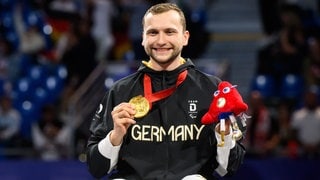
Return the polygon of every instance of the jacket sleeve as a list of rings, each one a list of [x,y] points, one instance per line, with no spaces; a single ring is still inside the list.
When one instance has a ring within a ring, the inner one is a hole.
[[[225,135],[225,142],[224,146],[221,147],[217,146],[217,151],[216,162],[214,162],[215,172],[219,174],[221,176],[230,176],[237,172],[243,161],[245,153],[245,149],[242,145],[241,143],[242,139],[241,138],[238,142],[232,138],[232,134],[230,133],[229,135]],[[218,144],[222,143],[221,142],[221,136],[219,133],[215,132],[216,139]],[[240,130],[241,130],[244,135],[246,131],[246,128],[241,126]],[[231,125],[230,128],[231,130]]]
[[[107,120],[111,118],[112,103],[112,99],[110,95],[112,93],[108,92],[104,97],[98,107],[92,119],[92,121],[90,127],[90,136],[87,143],[87,163],[89,171],[94,177],[99,178],[103,177],[103,176],[107,175],[108,172],[110,168],[111,162],[109,158],[107,158],[100,153],[98,147],[99,142],[105,138],[106,138],[107,134],[111,131],[113,127],[113,122]]]
[[[237,142],[234,148],[230,150],[229,161],[227,169],[228,174],[227,172],[226,176],[231,176],[237,172],[243,162],[244,157],[245,153],[245,149],[241,143]]]
[[[220,147],[220,146],[217,145],[215,163],[214,161],[215,172],[219,174],[222,178],[222,176],[231,175],[237,171],[237,170],[240,166],[242,162],[243,158],[245,152],[242,145],[234,140],[232,137],[232,134],[228,134],[230,135],[225,135],[225,138],[224,145]],[[215,134],[217,142],[217,144],[221,144],[221,135],[216,132]]]
[[[243,124],[242,122],[247,120],[247,117],[245,116],[236,119],[243,136],[238,142],[237,140],[235,147],[230,150],[229,159],[229,163],[227,168],[227,172],[226,176],[231,176],[237,172],[243,162],[245,154],[246,153],[245,148],[241,143],[245,137],[247,131],[246,124]]]

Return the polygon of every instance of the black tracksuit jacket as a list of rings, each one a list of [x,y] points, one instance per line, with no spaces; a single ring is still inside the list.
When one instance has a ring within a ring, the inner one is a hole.
[[[218,164],[216,160],[217,150],[217,144],[214,133],[214,125],[207,126],[200,124],[201,117],[207,112],[220,79],[197,70],[191,60],[187,59],[185,63],[173,71],[155,71],[142,64],[137,72],[130,75],[116,82],[112,88],[107,92],[101,103],[103,110],[97,111],[93,118],[90,129],[92,134],[88,141],[87,162],[90,171],[93,176],[97,178],[105,176],[110,166],[110,160],[101,155],[98,149],[98,144],[113,128],[113,121],[111,115],[112,109],[121,102],[127,102],[133,97],[139,95],[143,95],[143,76],[145,72],[151,77],[153,92],[165,89],[175,85],[178,74],[186,69],[189,71],[185,80],[169,97],[153,103],[152,108],[146,116],[136,119],[137,123],[129,128],[121,146],[118,163],[114,172],[111,176],[112,178],[119,177],[127,179],[170,179],[175,180],[180,179],[187,175],[194,174],[200,174],[208,179],[214,179],[213,173]],[[245,152],[242,146],[238,142],[230,152],[228,166],[228,175],[234,173],[239,167],[242,162]]]

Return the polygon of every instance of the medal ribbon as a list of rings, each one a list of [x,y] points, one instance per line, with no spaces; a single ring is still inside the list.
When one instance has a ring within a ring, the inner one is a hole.
[[[151,110],[152,104],[152,103],[165,98],[171,95],[178,86],[186,79],[187,75],[187,70],[183,70],[179,75],[177,79],[176,85],[170,88],[156,92],[157,93],[152,93],[152,91],[151,78],[146,74],[144,74],[144,93],[145,97],[149,102],[150,108]]]

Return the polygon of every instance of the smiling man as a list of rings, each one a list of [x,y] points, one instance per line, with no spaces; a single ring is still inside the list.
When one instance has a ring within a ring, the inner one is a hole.
[[[231,138],[233,134],[229,132],[230,124],[226,124],[225,146],[221,147],[216,146],[221,140],[218,128],[219,124],[210,126],[201,124],[201,117],[207,112],[211,102],[213,94],[221,80],[216,77],[203,73],[196,68],[190,59],[181,57],[181,52],[184,46],[188,45],[189,33],[186,28],[186,21],[183,13],[179,7],[170,3],[162,3],[151,7],[145,14],[143,21],[143,38],[142,45],[149,57],[149,61],[143,61],[137,72],[116,82],[106,94],[93,118],[90,129],[91,135],[88,141],[87,161],[89,170],[95,178],[99,178],[107,175],[111,179],[170,179],[174,180],[181,179],[214,179],[217,173],[221,176],[230,175],[236,172],[242,162],[245,152],[240,143]]]
[[[172,70],[180,66],[181,62],[181,54],[182,48],[188,44],[189,34],[186,30],[186,26],[185,21],[180,18],[184,15],[177,11],[172,10],[163,12],[159,9],[158,14],[154,15],[150,10],[145,15],[143,23],[144,30],[143,31],[143,40],[142,44],[144,47],[147,54],[150,58],[150,66],[155,70],[161,71],[162,70]],[[172,17],[169,19],[166,17]]]

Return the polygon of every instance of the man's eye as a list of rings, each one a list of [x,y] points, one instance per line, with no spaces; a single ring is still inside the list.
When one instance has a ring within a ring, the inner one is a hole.
[[[168,35],[172,35],[176,32],[174,31],[168,31],[167,33]]]
[[[157,32],[155,31],[151,31],[146,34],[153,36],[157,34]]]

